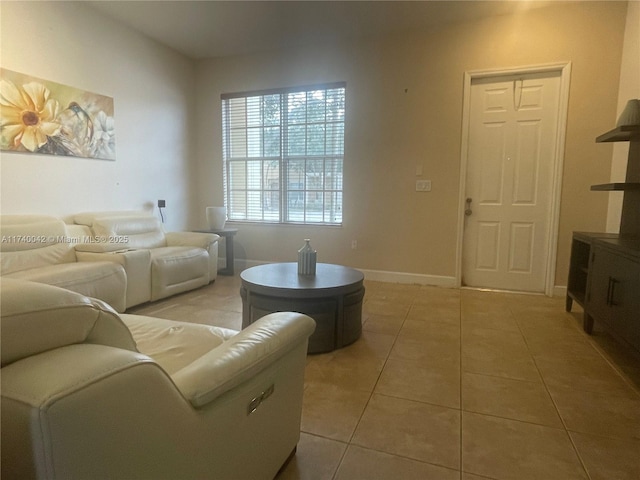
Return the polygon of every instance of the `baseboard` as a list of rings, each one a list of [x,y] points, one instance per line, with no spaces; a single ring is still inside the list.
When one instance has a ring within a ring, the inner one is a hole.
[[[554,286],[553,289],[553,293],[552,293],[554,297],[566,297],[567,293],[567,286]]]
[[[373,270],[359,269],[365,276],[366,280],[392,283],[425,285],[432,286],[437,286],[453,288],[457,287],[455,277],[419,274],[408,273],[404,272],[397,272]]]
[[[430,286],[437,286],[451,288],[458,288],[455,277],[397,272],[389,271],[371,270],[358,268],[364,275],[366,280],[392,283],[409,284],[414,284]],[[236,272],[240,272],[244,269],[273,262],[245,259],[235,259],[235,266]],[[554,297],[566,297],[567,286],[554,286],[552,293]]]
[[[373,270],[363,269],[355,267],[364,274],[366,280],[393,283],[426,285],[456,288],[456,282],[455,277],[451,277],[431,275],[417,274],[402,272],[397,272]],[[272,262],[244,259],[236,259],[235,264],[236,271],[240,272],[244,269],[259,265],[267,264]]]
[[[276,262],[263,261],[246,259],[235,259],[234,266],[236,272],[241,272],[246,269],[252,267]]]
[[[241,271],[251,267],[266,264],[273,263],[275,262],[262,261],[242,259],[235,259],[234,264],[234,270],[237,272],[241,272]],[[218,261],[217,264],[219,269],[226,268],[226,259],[222,257],[218,257]]]

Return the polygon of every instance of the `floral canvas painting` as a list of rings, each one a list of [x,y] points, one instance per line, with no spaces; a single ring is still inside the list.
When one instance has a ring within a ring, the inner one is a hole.
[[[114,98],[89,92],[72,87],[48,81],[5,69],[0,69],[0,149],[6,151],[71,156],[110,160],[115,160]]]

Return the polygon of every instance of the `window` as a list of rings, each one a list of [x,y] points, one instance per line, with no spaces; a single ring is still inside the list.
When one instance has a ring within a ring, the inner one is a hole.
[[[338,225],[342,222],[343,169],[345,102],[345,83],[330,85],[252,93],[222,95],[223,144],[225,203],[229,220],[281,223]]]

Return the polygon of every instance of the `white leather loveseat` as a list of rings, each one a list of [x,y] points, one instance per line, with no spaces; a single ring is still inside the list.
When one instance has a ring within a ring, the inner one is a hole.
[[[122,212],[92,212],[77,214],[72,218],[77,227],[86,228],[85,234],[100,241],[93,243],[76,246],[78,259],[84,261],[115,261],[123,265],[129,281],[127,293],[127,307],[148,301],[153,301],[203,286],[215,280],[217,276],[218,242],[220,236],[213,234],[186,232],[165,232],[160,222],[155,216],[143,212],[126,211]]]
[[[98,262],[79,262],[74,249],[74,243],[63,221],[54,217],[41,215],[1,215],[0,220],[0,231],[2,238],[0,245],[0,274],[4,277],[34,281],[58,286],[104,300],[118,311],[124,311],[126,306],[127,279],[124,268],[118,264],[104,259]]]
[[[267,315],[240,332],[214,327],[118,313],[101,301],[48,285],[2,278],[0,285],[2,306],[1,373],[1,474],[3,479],[173,479],[236,479],[267,480],[273,478],[295,449],[299,436],[305,363],[308,338],[316,326],[312,318],[288,311]]]

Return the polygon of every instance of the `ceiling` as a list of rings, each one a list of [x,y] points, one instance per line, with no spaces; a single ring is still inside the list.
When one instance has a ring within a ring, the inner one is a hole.
[[[141,32],[151,38],[189,57],[197,59],[244,54],[296,46],[306,46],[362,37],[428,28],[439,24],[464,21],[490,16],[514,13],[522,9],[547,5],[552,1],[514,0],[487,1],[481,0],[452,1],[448,0],[396,1],[193,1],[186,0],[164,1],[119,1],[102,0],[87,2],[95,9]]]

